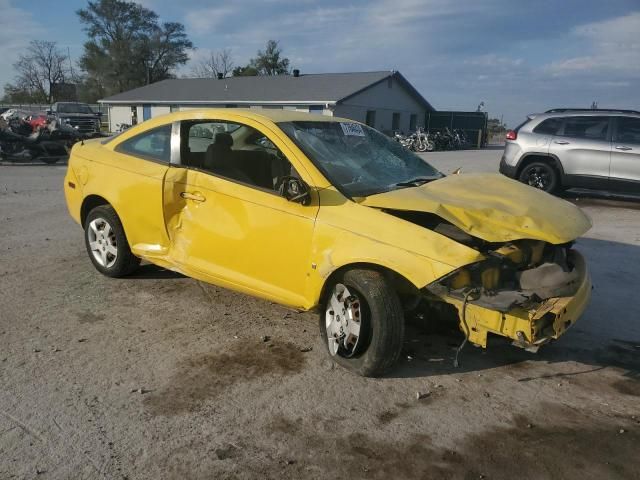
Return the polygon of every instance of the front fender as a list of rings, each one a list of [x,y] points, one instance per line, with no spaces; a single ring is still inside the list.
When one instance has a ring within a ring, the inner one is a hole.
[[[308,303],[307,308],[312,308],[319,303],[325,283],[334,272],[348,265],[365,264],[376,265],[396,273],[403,277],[418,289],[455,270],[458,266],[449,265],[427,257],[390,244],[379,241],[333,226],[320,224],[316,226],[314,249],[312,253],[310,278],[307,294]]]

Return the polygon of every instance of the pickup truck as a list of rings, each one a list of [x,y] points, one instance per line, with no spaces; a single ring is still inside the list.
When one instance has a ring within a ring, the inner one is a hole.
[[[89,105],[85,103],[71,102],[58,102],[53,104],[51,109],[46,113],[61,123],[69,125],[78,130],[79,134],[90,135],[100,132],[101,118],[101,113],[93,111]]]

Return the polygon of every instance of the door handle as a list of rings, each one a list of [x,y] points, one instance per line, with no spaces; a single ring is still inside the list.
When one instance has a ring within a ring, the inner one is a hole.
[[[570,143],[570,142],[563,140],[554,140],[554,143],[561,145],[566,145]]]
[[[627,151],[632,150],[632,148],[627,146],[616,146],[615,149],[623,151]]]
[[[207,199],[203,196],[198,194],[187,192],[181,192],[180,194],[181,198],[186,199],[192,200],[198,202],[203,202]]]

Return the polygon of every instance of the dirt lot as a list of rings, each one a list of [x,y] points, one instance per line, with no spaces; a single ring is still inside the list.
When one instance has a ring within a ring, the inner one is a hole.
[[[65,167],[29,166],[0,166],[0,478],[87,479],[359,478],[564,479],[640,478],[640,205],[581,198],[577,203],[593,218],[594,228],[577,243],[588,258],[595,286],[592,303],[585,316],[564,338],[533,355],[496,340],[486,352],[469,346],[463,351],[461,368],[452,368],[453,350],[461,339],[459,333],[412,323],[401,365],[386,379],[363,379],[332,365],[319,340],[316,314],[296,312],[147,265],[135,276],[117,281],[97,274],[86,256],[81,229],[68,217],[61,188]],[[500,151],[432,154],[428,157],[446,173],[461,165],[465,171],[496,169]],[[430,394],[417,401],[417,391]]]

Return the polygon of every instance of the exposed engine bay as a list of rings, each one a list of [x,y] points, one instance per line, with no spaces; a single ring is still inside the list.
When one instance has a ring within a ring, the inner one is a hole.
[[[492,243],[473,237],[456,226],[441,219],[437,215],[421,212],[387,210],[385,212],[432,230],[453,240],[478,250],[489,257],[483,261],[460,268],[426,287],[427,291],[438,296],[446,294],[463,299],[470,290],[476,291],[469,301],[502,312],[507,312],[517,306],[530,307],[548,298],[571,296],[577,291],[579,277],[572,259],[572,242],[560,245],[554,245],[540,240],[517,240],[505,243]]]
[[[524,239],[498,243],[488,242],[468,234],[456,226],[431,213],[407,211],[384,210],[388,213],[429,229],[479,251],[485,255],[485,260],[459,268],[422,289],[422,294],[428,299],[456,304],[462,317],[468,305],[494,311],[497,316],[486,323],[482,320],[475,321],[469,332],[472,342],[486,346],[486,332],[493,332],[512,337],[524,348],[537,349],[536,345],[557,337],[559,333],[571,325],[575,318],[566,319],[566,309],[559,306],[577,294],[579,289],[584,288],[586,269],[584,261],[578,252],[572,249],[573,242],[556,245],[540,240]],[[519,325],[515,330],[506,332],[504,327],[511,320]],[[463,330],[469,327],[464,325]]]

